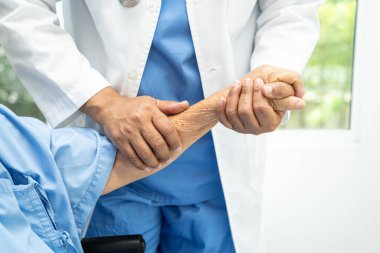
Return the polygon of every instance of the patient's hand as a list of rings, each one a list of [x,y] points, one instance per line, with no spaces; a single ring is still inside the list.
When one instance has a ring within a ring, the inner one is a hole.
[[[199,102],[183,112],[169,117],[171,124],[177,129],[183,148],[181,152],[174,155],[173,160],[164,163],[157,169],[148,171],[140,170],[123,157],[118,153],[110,176],[106,186],[103,191],[104,194],[153,174],[163,169],[181,155],[189,147],[214,127],[218,122],[218,116],[217,107],[220,100],[226,100],[230,92],[230,87]],[[260,101],[269,101],[262,96],[261,92],[255,92],[254,97],[250,100],[257,99]],[[299,88],[297,85],[294,85],[296,92],[300,93]],[[284,82],[285,80],[280,78],[277,80]],[[255,79],[259,77],[261,78],[261,76],[256,76]]]
[[[217,108],[219,121],[225,126],[240,133],[251,134],[259,134],[273,131],[278,128],[286,110],[299,110],[304,109],[305,103],[301,98],[304,94],[303,83],[299,75],[294,72],[278,68],[265,65],[247,74],[245,78],[236,82],[234,86],[232,86],[226,99],[222,98],[219,103]],[[264,81],[263,78],[268,84],[264,85]],[[299,97],[294,96],[296,93]]]

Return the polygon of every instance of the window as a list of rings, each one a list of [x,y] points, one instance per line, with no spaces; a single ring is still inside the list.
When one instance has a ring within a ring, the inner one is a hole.
[[[292,113],[290,122],[284,127],[288,129],[306,128],[323,129],[350,129],[350,121],[352,94],[352,82],[354,46],[356,15],[356,0],[328,0],[321,7],[319,13],[321,25],[321,38],[315,50],[303,75],[307,92],[304,99],[308,102],[306,110]]]

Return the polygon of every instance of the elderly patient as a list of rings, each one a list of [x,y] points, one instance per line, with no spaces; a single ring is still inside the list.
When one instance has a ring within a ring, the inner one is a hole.
[[[101,194],[107,193],[152,174],[164,168],[167,164],[156,170],[145,171],[135,168],[128,160],[121,157],[107,138],[90,129],[78,128],[67,128],[51,130],[46,125],[39,121],[31,118],[18,117],[5,107],[0,104],[0,252],[82,252],[80,241],[90,214]],[[212,128],[218,121],[220,101],[227,97],[230,89],[226,89],[192,106],[187,110],[170,118],[171,123],[176,127],[182,142],[184,152],[188,147]],[[252,98],[266,106],[274,106],[257,89]],[[289,101],[285,101],[288,110],[300,109],[296,104],[300,101],[293,97],[289,97]],[[282,117],[283,113],[279,113],[277,117]]]

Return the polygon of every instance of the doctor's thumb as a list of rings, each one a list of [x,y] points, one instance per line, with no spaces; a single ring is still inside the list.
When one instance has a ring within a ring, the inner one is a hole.
[[[180,113],[188,109],[189,108],[189,104],[188,101],[176,102],[178,101],[168,101],[160,100],[156,99],[156,104],[160,111],[167,115],[172,115]]]

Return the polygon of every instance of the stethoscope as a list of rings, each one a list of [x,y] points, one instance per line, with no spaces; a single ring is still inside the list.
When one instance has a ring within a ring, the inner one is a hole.
[[[141,0],[119,0],[122,5],[129,8],[136,6]]]

